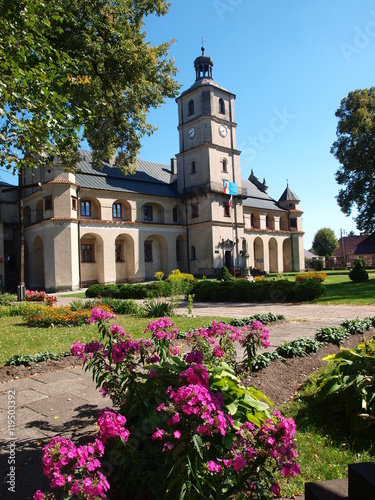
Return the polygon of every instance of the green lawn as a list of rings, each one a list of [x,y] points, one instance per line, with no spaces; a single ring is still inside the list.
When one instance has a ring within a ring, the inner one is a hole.
[[[325,283],[326,290],[326,294],[314,302],[316,303],[333,304],[350,304],[367,305],[375,304],[375,274],[369,274],[369,280],[365,282],[359,283],[352,282],[347,275],[333,275],[327,276],[327,279]]]

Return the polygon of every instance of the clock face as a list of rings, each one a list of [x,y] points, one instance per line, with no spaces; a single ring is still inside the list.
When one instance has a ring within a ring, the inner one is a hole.
[[[226,137],[227,133],[227,128],[223,125],[222,124],[219,128],[219,133],[221,137]]]
[[[188,131],[188,135],[190,139],[193,139],[195,135],[195,133],[196,133],[194,128],[192,126]]]

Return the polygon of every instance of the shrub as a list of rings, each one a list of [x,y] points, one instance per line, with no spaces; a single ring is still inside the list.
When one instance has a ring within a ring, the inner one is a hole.
[[[294,439],[295,425],[292,419],[286,419],[277,411],[272,413],[269,408],[269,400],[255,387],[243,388],[230,366],[217,360],[220,349],[213,348],[211,362],[202,364],[202,353],[196,349],[180,357],[171,343],[176,333],[176,326],[166,317],[150,323],[147,330],[152,334],[152,340],[134,340],[116,324],[109,328],[104,324],[105,315],[94,309],[92,319],[99,318],[101,341],[84,345],[77,343],[72,346],[71,351],[83,360],[85,367],[93,371],[93,376],[101,390],[120,408],[119,412],[108,409],[103,410],[98,418],[99,435],[90,451],[101,450],[91,468],[79,468],[80,476],[78,481],[76,456],[82,456],[71,442],[63,442],[56,438],[44,448],[43,461],[49,465],[44,472],[58,485],[62,485],[71,498],[79,489],[80,484],[97,484],[92,475],[99,466],[101,457],[110,464],[112,472],[101,491],[106,491],[110,486],[112,498],[120,498],[125,491],[128,498],[240,498],[250,496],[256,487],[257,498],[270,498],[280,490],[273,474],[279,469],[285,477],[300,473]],[[200,338],[215,339],[223,332],[235,334],[235,329],[225,329],[217,322],[213,330],[200,330]]]
[[[234,278],[226,266],[223,266],[220,271],[217,277],[217,280],[220,281],[230,281],[234,280]]]
[[[365,263],[364,259],[360,258],[357,258],[354,263],[354,267],[349,273],[349,278],[354,282],[363,282],[368,280],[369,278],[367,271],[365,269]]]
[[[342,344],[346,338],[350,337],[350,333],[343,327],[331,326],[333,327],[326,327],[322,328],[315,333],[315,339],[320,342],[331,343],[338,346]]]
[[[156,280],[161,281],[162,281],[164,276],[164,272],[162,271],[156,271],[154,275]]]
[[[375,379],[374,375],[375,359],[375,335],[370,341],[362,343],[354,349],[342,349],[339,353],[327,356],[323,360],[329,362],[329,370],[320,376],[317,382],[318,388],[318,400],[325,403],[335,412],[344,412],[349,419],[349,425],[351,432],[363,434],[364,430],[373,430],[375,423]]]
[[[318,298],[322,296],[326,292],[326,288],[322,282],[313,280],[306,280],[299,283],[295,288],[294,297],[297,302],[310,301]]]
[[[327,275],[325,272],[306,272],[304,273],[298,274],[295,276],[295,280],[298,284],[299,283],[306,280],[312,280],[322,282],[326,281]]]
[[[45,327],[65,325],[70,326],[78,326],[87,323],[90,316],[90,310],[72,311],[69,306],[63,306],[52,308],[43,305],[29,304],[23,311],[23,316],[29,326]]]
[[[137,315],[142,314],[143,308],[132,299],[127,300],[117,299],[106,299],[101,299],[101,303],[109,306],[113,313],[118,314],[133,315]]]
[[[324,267],[324,261],[321,259],[313,259],[311,262],[311,267],[316,271],[322,271]]]
[[[175,313],[175,309],[172,303],[165,300],[161,300],[160,298],[152,298],[147,300],[146,299],[144,306],[143,305],[144,311],[146,316],[154,318],[165,316],[171,316]]]
[[[7,293],[2,293],[4,294],[0,294],[0,306],[7,306],[11,305],[12,302],[16,302],[17,301],[17,297],[15,294]]]
[[[98,284],[93,284],[89,286],[86,291],[85,294],[87,298],[94,298],[100,296],[102,296],[102,291],[105,286],[106,285]]]

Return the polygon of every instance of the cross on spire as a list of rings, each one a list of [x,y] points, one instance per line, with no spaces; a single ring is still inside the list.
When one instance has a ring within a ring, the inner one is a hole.
[[[201,36],[201,42],[202,48],[201,46],[202,56],[204,55],[205,48],[204,45],[204,41],[206,40],[202,34]]]

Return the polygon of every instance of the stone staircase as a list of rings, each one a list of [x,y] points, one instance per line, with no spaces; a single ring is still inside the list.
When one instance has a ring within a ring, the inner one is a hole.
[[[348,467],[348,479],[331,480],[311,483],[305,483],[305,500],[375,500],[375,462],[367,462],[363,463],[351,464]]]

